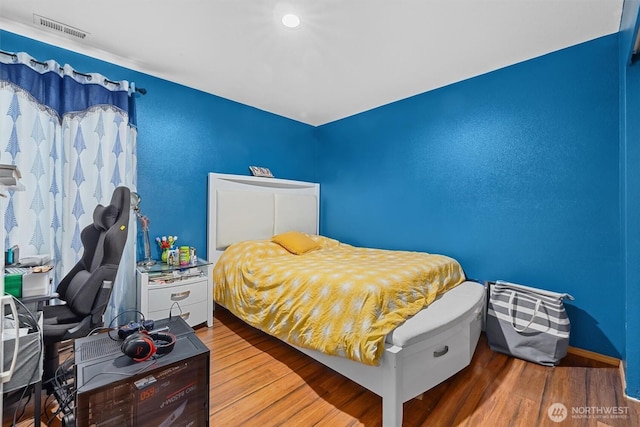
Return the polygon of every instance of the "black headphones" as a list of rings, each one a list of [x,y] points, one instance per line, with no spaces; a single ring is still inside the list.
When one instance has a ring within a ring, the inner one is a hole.
[[[146,331],[141,331],[128,336],[121,345],[121,351],[136,362],[141,362],[147,360],[155,354],[162,355],[170,353],[175,346],[176,338],[174,334],[167,332],[159,332],[150,334]]]

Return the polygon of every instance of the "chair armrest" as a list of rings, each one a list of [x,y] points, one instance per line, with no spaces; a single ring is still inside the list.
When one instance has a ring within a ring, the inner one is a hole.
[[[64,337],[67,339],[73,339],[81,337],[86,336],[89,329],[91,329],[91,316],[86,316],[73,328],[68,330]],[[79,335],[78,334],[79,332],[83,332]]]
[[[31,309],[35,309],[37,311],[41,311],[46,302],[58,298],[59,294],[57,293],[50,293],[52,294],[32,296],[20,298],[20,302]]]
[[[40,303],[44,302],[58,298],[59,295],[56,293],[53,293],[45,295],[40,295],[25,297],[20,298],[19,300],[23,303],[27,304],[28,303]]]

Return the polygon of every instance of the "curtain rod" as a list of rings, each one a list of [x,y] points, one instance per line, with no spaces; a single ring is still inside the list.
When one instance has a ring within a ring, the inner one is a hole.
[[[48,68],[48,63],[35,60],[36,59],[31,59],[30,62],[32,66],[39,65],[44,67],[45,69]],[[92,77],[90,74],[83,73],[73,70],[74,75],[79,75],[84,77],[91,81]],[[0,50],[0,54],[6,55],[16,59],[18,58],[17,54]],[[119,82],[113,81],[105,78],[103,83],[106,85],[111,84],[117,86],[121,85]],[[147,89],[135,87],[135,91],[140,93],[143,95],[147,94]],[[64,67],[60,67],[60,71],[62,71]]]
[[[3,54],[11,57],[15,59],[16,57],[17,59],[17,55],[14,53],[7,52],[0,50],[0,54]]]
[[[73,74],[78,75],[85,77],[89,80],[93,77],[89,74],[82,73],[77,71],[73,70]],[[106,85],[107,84],[111,84],[119,87],[120,83],[119,82],[113,81],[105,78],[103,83]],[[147,93],[146,89],[137,87],[136,86],[135,91],[140,93],[144,95]]]

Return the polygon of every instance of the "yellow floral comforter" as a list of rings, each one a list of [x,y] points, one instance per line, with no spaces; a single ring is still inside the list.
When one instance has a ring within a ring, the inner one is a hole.
[[[355,247],[321,236],[309,236],[321,244],[322,248],[300,255],[294,255],[276,243],[265,240],[235,243],[225,250],[214,269],[214,299],[251,325],[296,346],[317,350],[328,354],[345,357],[370,365],[377,365],[384,350],[384,339],[387,334],[430,303],[440,294],[460,284],[464,279],[463,270],[457,261],[447,256],[405,251],[394,251]]]

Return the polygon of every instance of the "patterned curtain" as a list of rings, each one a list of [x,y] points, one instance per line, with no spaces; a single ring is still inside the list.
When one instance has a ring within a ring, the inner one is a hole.
[[[136,192],[136,129],[133,121],[135,108],[131,85],[126,81],[112,81],[97,73],[80,73],[68,65],[62,66],[52,60],[41,62],[24,53],[5,53],[0,51],[0,163],[16,165],[22,174],[25,191],[11,191],[4,214],[5,222],[5,248],[18,245],[21,258],[31,255],[49,254],[54,261],[54,281],[56,285],[81,257],[83,249],[80,237],[81,230],[93,221],[93,210],[97,204],[107,205],[116,186],[124,185]],[[130,215],[129,236],[105,318],[107,322],[121,311],[136,309],[135,268],[135,256],[136,224],[135,215]]]

